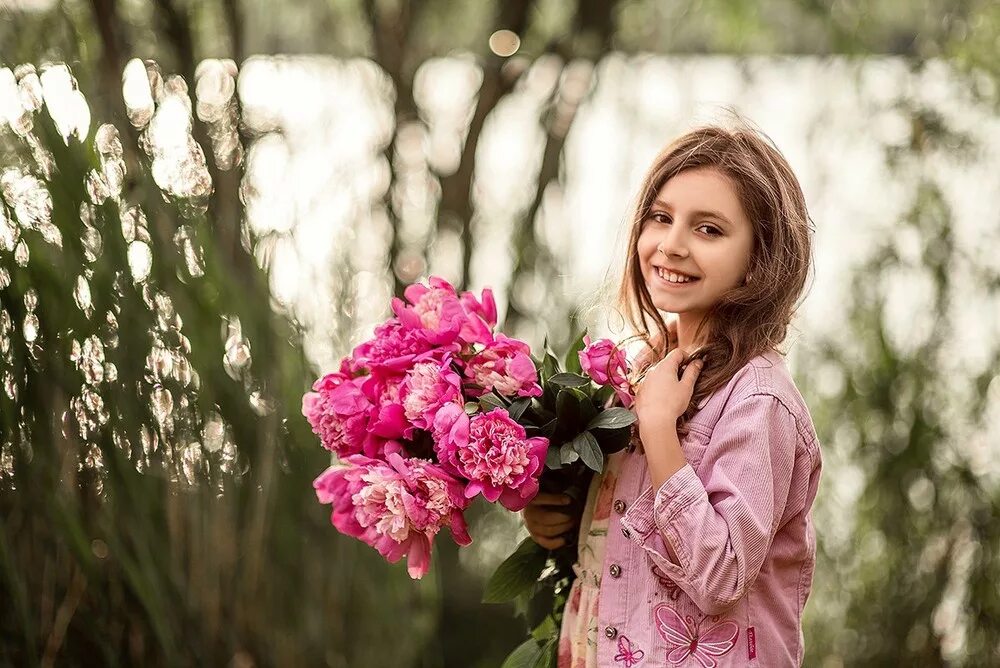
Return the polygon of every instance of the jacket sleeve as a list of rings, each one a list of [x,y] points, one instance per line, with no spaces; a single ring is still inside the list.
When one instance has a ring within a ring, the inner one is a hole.
[[[713,431],[701,465],[707,477],[704,484],[688,463],[654,491],[652,486],[646,488],[620,519],[627,537],[648,552],[653,562],[685,592],[705,614],[719,614],[735,605],[750,589],[759,573],[788,501],[799,433],[794,416],[776,396],[757,393],[737,402],[723,413]]]

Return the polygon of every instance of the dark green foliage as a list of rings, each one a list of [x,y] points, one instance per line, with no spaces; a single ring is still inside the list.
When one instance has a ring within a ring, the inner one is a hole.
[[[533,587],[538,578],[529,576],[531,572],[540,573],[546,562],[546,552],[529,538],[525,538],[518,547],[497,569],[487,582],[485,592],[483,596],[483,602],[490,603],[503,603],[513,600]]]
[[[298,398],[313,373],[303,362],[295,324],[271,312],[265,277],[240,241],[239,173],[217,170],[210,209],[162,195],[143,162],[121,104],[121,68],[132,55],[155,59],[189,80],[199,59],[226,54],[240,66],[250,53],[316,53],[373,59],[391,80],[399,121],[423,121],[412,94],[414,71],[429,58],[468,49],[483,65],[483,94],[458,171],[439,179],[446,205],[434,232],[463,229],[463,281],[469,277],[475,143],[488,115],[515,85],[517,69],[539,56],[599,62],[608,51],[752,54],[902,55],[914,70],[944,62],[966,69],[969,96],[995,106],[1000,70],[1000,11],[995,1],[950,2],[575,3],[335,2],[275,10],[269,3],[159,1],[146,7],[117,2],[56,3],[46,12],[0,7],[0,66],[59,59],[70,63],[91,106],[93,128],[106,121],[117,125],[128,157],[125,197],[147,213],[154,257],[150,283],[169,297],[184,326],[161,332],[156,311],[131,281],[118,212],[110,202],[96,208],[103,249],[89,280],[94,314],[87,318],[75,304],[71,289],[87,263],[78,204],[86,200],[85,175],[99,164],[91,146],[66,146],[43,119],[35,126],[41,147],[52,152],[56,171],[46,179],[62,249],[25,232],[31,262],[22,268],[0,249],[0,268],[10,271],[10,285],[0,289],[0,307],[11,317],[11,359],[0,364],[18,383],[16,402],[0,387],[0,464],[17,472],[0,492],[0,664],[143,665],[496,665],[518,639],[503,623],[507,607],[479,605],[480,579],[466,572],[446,541],[434,549],[442,580],[415,584],[368,549],[336,537],[308,485],[327,460],[297,413]],[[928,269],[936,294],[926,308],[943,323],[923,346],[899,350],[885,329],[885,279],[901,266],[913,267],[888,244],[857,272],[838,337],[822,342],[802,341],[798,380],[812,408],[828,465],[817,505],[818,571],[804,620],[807,666],[996,665],[1000,607],[995,443],[977,442],[996,397],[998,358],[994,341],[986,364],[956,384],[944,345],[954,334],[944,312],[968,298],[952,276],[962,266],[995,297],[1000,285],[994,266],[956,250],[949,202],[936,184],[932,151],[950,155],[969,147],[941,112],[900,100],[910,132],[885,154],[920,191],[894,231],[920,237],[919,267]],[[184,395],[199,417],[184,428],[200,439],[206,411],[222,418],[238,455],[225,461],[212,454],[200,486],[186,484],[183,464],[159,436],[143,473],[136,470],[144,439],[158,432],[143,369],[156,331],[176,351],[187,336],[201,388],[190,393],[173,378],[160,379],[177,406]],[[535,226],[543,193],[560,183],[564,142],[576,111],[555,93],[538,121],[546,133],[534,200],[512,230],[512,294],[526,278],[554,287],[562,272]],[[118,381],[101,385],[108,424],[83,440],[68,402],[81,392],[81,373],[71,361],[72,339],[120,340],[105,356],[117,369]],[[581,328],[553,289],[539,309],[526,310],[513,298],[506,314],[506,331],[548,332],[559,349]],[[220,315],[235,314],[252,349],[252,372],[274,409],[261,415],[250,405],[248,387],[225,372]],[[557,393],[548,392],[525,407],[518,419],[535,414],[528,433],[555,437]],[[558,467],[560,448],[587,430],[607,453],[627,446],[629,431],[584,425],[562,438],[547,466]],[[486,38],[498,27],[516,28],[524,39],[518,57],[503,60],[488,53]],[[172,235],[183,225],[203,251],[204,278],[188,275]],[[536,638],[519,653],[525,666],[551,655],[552,623],[531,614]],[[385,196],[393,235],[386,272],[400,286],[395,259],[402,249],[424,256],[425,247],[402,248],[392,183]],[[0,134],[0,169],[35,164],[30,148],[11,134]],[[27,289],[37,293],[41,335],[34,356],[23,341]],[[847,507],[833,489],[853,475],[859,481]],[[544,380],[558,372],[559,361],[547,352],[537,362]],[[832,368],[843,384],[831,394],[819,381]],[[395,134],[384,153],[391,170],[400,147]],[[592,394],[595,406],[605,405],[613,393],[607,387]],[[985,319],[996,300],[966,307]],[[969,178],[993,186],[996,174],[968,173]],[[852,234],[857,221],[823,221]],[[566,371],[578,374],[571,347],[563,361]],[[551,610],[554,587],[534,605]],[[966,448],[987,449],[986,466]],[[996,215],[988,211],[983,230],[996,229]],[[964,641],[942,648],[941,633]],[[115,334],[103,318],[116,312]],[[567,487],[579,499],[583,484]]]

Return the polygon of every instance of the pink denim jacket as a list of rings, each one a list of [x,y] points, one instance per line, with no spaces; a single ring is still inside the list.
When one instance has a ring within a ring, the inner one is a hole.
[[[638,449],[626,455],[616,483],[598,599],[598,665],[648,668],[658,666],[760,666],[771,668],[802,665],[803,655],[802,612],[811,589],[815,558],[815,534],[810,513],[820,480],[821,454],[810,415],[780,355],[771,351],[750,361],[728,384],[704,400],[680,443],[688,463],[656,490],[652,489],[644,454]]]

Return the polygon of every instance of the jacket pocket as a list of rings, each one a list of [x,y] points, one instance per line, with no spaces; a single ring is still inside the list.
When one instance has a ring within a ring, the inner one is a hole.
[[[689,431],[681,440],[681,447],[687,461],[697,472],[698,466],[703,458],[711,437],[705,428],[698,425],[691,425]]]

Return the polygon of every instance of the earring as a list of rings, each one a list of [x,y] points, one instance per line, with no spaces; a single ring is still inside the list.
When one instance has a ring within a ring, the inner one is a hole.
[[[745,285],[750,283],[752,279],[752,276],[749,274],[747,274],[745,278],[744,283]]]

